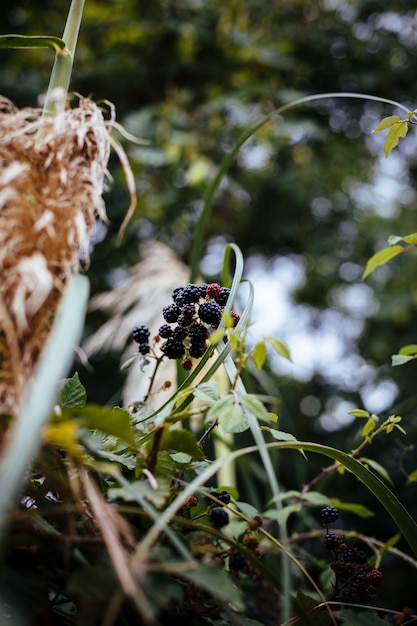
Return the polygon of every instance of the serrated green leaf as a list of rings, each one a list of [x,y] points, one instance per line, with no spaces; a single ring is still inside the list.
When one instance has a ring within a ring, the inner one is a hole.
[[[61,380],[58,402],[61,409],[70,408],[81,407],[85,406],[87,398],[85,387],[81,384],[77,371],[72,378]]]
[[[279,441],[295,441],[297,440],[295,436],[289,433],[279,430],[268,427],[263,427],[262,429],[270,433],[274,438],[275,439]]]
[[[244,414],[244,413],[240,404],[232,404],[223,411],[219,419],[219,423],[224,433],[239,433],[243,432],[248,429],[249,426],[248,421]]]
[[[214,402],[218,400],[220,396],[220,392],[218,387],[216,383],[212,382],[208,382],[206,383],[202,383],[196,387],[194,391],[194,395],[208,404],[214,404]]]
[[[0,48],[10,48],[19,49],[26,48],[30,49],[41,48],[50,48],[61,54],[65,51],[66,47],[65,42],[60,38],[52,36],[33,36],[14,34],[10,34],[8,35],[0,35]]]
[[[231,578],[226,571],[211,563],[204,563],[198,565],[197,569],[192,569],[180,573],[179,576],[191,582],[195,585],[205,590],[215,597],[221,600],[231,604],[238,609],[243,609],[243,603],[239,592],[237,588],[233,583]]]
[[[391,116],[389,116],[383,119],[378,125],[371,133],[376,134],[388,128],[392,127],[392,126],[400,121],[399,117],[395,115]]]
[[[170,456],[176,463],[183,464],[188,464],[192,461],[192,457],[188,454],[180,452],[176,452],[178,453],[174,453],[170,454]]]
[[[331,626],[334,622],[327,611],[324,606],[318,607],[316,600],[303,592],[302,590],[298,589],[296,597],[294,600],[294,605],[295,611],[299,619],[296,623],[300,626]]]
[[[226,410],[233,406],[234,402],[234,398],[230,393],[220,398],[211,406],[206,415],[205,422],[209,423],[214,422],[219,420],[224,412]]]
[[[303,495],[303,500],[305,500],[309,502],[318,506],[328,506],[332,504],[332,502],[330,498],[319,492],[312,491],[304,494]]]
[[[357,409],[354,410],[350,411],[349,410],[348,414],[359,418],[369,418],[370,416],[369,412],[365,410]]]
[[[393,367],[398,366],[404,365],[405,364],[412,360],[414,360],[417,358],[417,354],[416,356],[408,356],[400,354],[396,354],[391,356],[391,363]]]
[[[259,399],[258,397],[252,394],[242,394],[239,399],[242,405],[246,410],[250,412],[259,420],[270,423],[269,414],[264,405]]]
[[[267,352],[265,342],[261,341],[256,344],[253,350],[253,358],[255,365],[257,369],[261,369],[264,365],[266,360]]]
[[[245,502],[241,502],[239,501],[235,503],[238,509],[243,515],[249,519],[251,519],[256,516],[259,515],[259,511],[252,505]]]
[[[290,351],[287,345],[282,341],[274,337],[269,336],[265,338],[270,342],[270,343],[275,352],[280,355],[289,360],[291,360]]]
[[[401,246],[390,246],[379,251],[372,256],[368,261],[364,272],[362,276],[362,280],[368,277],[377,267],[386,263],[403,252],[404,248]]]
[[[385,154],[387,158],[390,154],[393,148],[397,146],[400,138],[405,138],[408,131],[408,125],[406,121],[401,121],[392,126],[389,131],[386,138],[384,146]]]

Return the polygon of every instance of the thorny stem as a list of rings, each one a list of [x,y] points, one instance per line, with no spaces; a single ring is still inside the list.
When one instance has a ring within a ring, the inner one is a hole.
[[[214,429],[214,428],[218,426],[218,420],[215,420],[207,429],[203,434],[199,440],[198,439],[197,445],[201,447],[206,439]]]
[[[143,399],[143,402],[146,402],[151,394],[152,388],[155,381],[156,375],[159,367],[162,362],[164,355],[160,356],[162,357],[156,357],[156,361],[155,365],[154,370],[150,378],[149,386],[146,394]]]

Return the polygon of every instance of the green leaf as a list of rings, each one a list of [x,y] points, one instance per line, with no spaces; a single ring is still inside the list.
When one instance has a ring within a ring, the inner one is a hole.
[[[405,236],[401,236],[391,235],[388,238],[388,242],[390,246],[393,246],[403,241],[404,242],[411,244],[417,244],[417,233],[413,233]]]
[[[261,341],[256,344],[253,350],[253,358],[255,365],[257,369],[261,369],[265,363],[266,359],[267,353],[265,342]]]
[[[363,518],[368,518],[374,516],[374,513],[369,509],[363,505],[355,503],[347,503],[342,501],[337,498],[331,498],[331,502],[333,506],[341,510],[344,510],[359,516]]]
[[[33,36],[13,34],[7,35],[0,35],[0,48],[12,48],[19,49],[26,48],[30,49],[41,48],[50,48],[61,54],[66,50],[65,42],[60,38],[52,36]]]
[[[412,483],[417,482],[417,470],[415,470],[408,476],[407,483],[407,484],[411,484]]]
[[[404,365],[405,364],[412,360],[415,360],[417,357],[417,355],[413,356],[408,356],[400,354],[396,354],[391,356],[391,363],[393,367],[398,366]]]
[[[120,367],[120,371],[124,371],[130,368],[137,359],[140,358],[141,355],[139,354],[135,354],[135,355],[126,360]]]
[[[302,503],[297,503],[291,504],[285,506],[278,510],[276,509],[270,509],[269,511],[265,512],[264,517],[278,521],[281,524],[286,524],[288,519],[292,513],[295,513],[300,511],[302,507]]]
[[[384,146],[385,154],[387,158],[390,154],[393,148],[397,146],[400,138],[404,138],[407,134],[408,130],[408,123],[405,121],[401,121],[392,126],[389,131],[386,138]]]
[[[305,594],[302,590],[298,589],[296,597],[294,600],[294,606],[296,613],[300,620],[296,622],[300,626],[330,626],[334,623],[325,607],[318,607],[315,599]]]
[[[363,426],[362,430],[362,434],[365,438],[371,431],[375,429],[376,424],[374,419],[370,418],[369,418],[364,426]]]
[[[85,406],[87,398],[85,387],[81,384],[77,371],[73,377],[62,381],[59,394],[59,405],[62,409],[69,408],[81,407]]]
[[[233,406],[234,402],[234,398],[230,393],[218,399],[212,406],[211,406],[206,415],[205,422],[209,423],[212,422],[219,421],[224,411],[229,409]]]
[[[196,397],[210,405],[214,404],[214,402],[218,400],[220,396],[220,392],[218,387],[216,383],[212,382],[208,382],[206,383],[202,383],[195,388],[194,393],[195,397]]]
[[[160,450],[167,450],[184,453],[190,456],[192,460],[203,460],[205,456],[202,450],[197,443],[194,434],[188,430],[175,428],[173,429],[165,429],[162,438],[160,445]]]
[[[281,441],[295,441],[297,440],[295,436],[289,433],[279,430],[268,427],[262,427],[262,430],[269,432],[274,438],[275,439]]]
[[[417,344],[409,344],[405,346],[404,346],[399,350],[399,354],[404,355],[417,355]]]
[[[368,419],[370,416],[369,412],[365,410],[357,409],[350,411],[347,413],[353,416],[360,418],[364,418]]]
[[[332,501],[330,498],[319,492],[311,491],[303,494],[302,498],[307,501],[318,506],[327,506],[332,505]]]
[[[342,624],[345,626],[387,626],[387,621],[380,618],[374,610],[371,610],[359,612],[356,610],[343,608],[342,610],[338,611],[338,618],[342,620]]]
[[[291,360],[290,351],[286,344],[282,341],[278,339],[271,336],[264,338],[269,341],[272,347],[276,353],[280,355],[289,360]]]
[[[86,428],[99,431],[118,438],[128,443],[133,444],[134,440],[133,432],[131,426],[130,416],[128,412],[120,408],[103,407],[98,405],[90,404],[82,408],[68,409],[63,410],[62,415],[62,419],[74,419]]]
[[[242,405],[246,410],[250,412],[259,420],[269,423],[270,419],[269,414],[266,408],[256,395],[250,394],[242,394],[239,399]]]
[[[388,482],[392,485],[393,485],[393,483],[388,473],[384,467],[377,462],[372,459],[366,458],[362,458],[361,460],[379,474]]]
[[[196,569],[191,569],[178,574],[180,577],[185,579],[208,592],[213,596],[223,601],[231,604],[237,609],[243,610],[243,603],[239,591],[226,571],[211,563],[204,563],[199,565]]]
[[[371,133],[376,134],[388,128],[392,127],[392,126],[400,121],[400,118],[396,115],[392,115],[394,116],[389,116],[383,119],[378,125]]]
[[[236,504],[236,505],[238,509],[243,515],[249,519],[251,519],[256,516],[259,515],[259,511],[253,506],[252,505],[245,502],[240,502],[239,500]]]
[[[364,272],[362,276],[362,280],[368,277],[377,267],[386,263],[404,251],[404,248],[401,246],[390,246],[379,251],[372,256],[368,261]]]
[[[238,404],[233,404],[225,409],[219,419],[219,423],[224,433],[239,433],[243,432],[248,429],[249,426],[247,418],[245,416],[241,406]]]

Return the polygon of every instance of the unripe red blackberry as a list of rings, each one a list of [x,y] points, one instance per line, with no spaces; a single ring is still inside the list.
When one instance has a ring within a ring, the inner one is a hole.
[[[337,550],[340,545],[342,541],[340,536],[334,533],[329,533],[325,535],[324,540],[324,545],[326,549],[333,550]]]
[[[217,498],[217,500],[218,500],[227,506],[230,502],[231,498],[230,494],[226,491],[221,491],[219,492],[213,492],[210,494]]]
[[[181,362],[181,366],[184,370],[189,371],[192,369],[193,364],[191,360],[192,359],[186,358]]]
[[[141,355],[145,355],[149,353],[150,351],[150,347],[148,343],[141,343],[138,348],[139,352]]]
[[[166,339],[172,336],[173,335],[173,331],[172,327],[168,324],[164,324],[159,328],[158,333],[160,337]]]
[[[237,550],[233,550],[229,558],[229,567],[231,570],[238,571],[243,569],[247,564],[247,560],[243,554]]]
[[[168,304],[163,310],[163,316],[166,322],[172,323],[177,321],[180,313],[181,312],[179,307],[175,304]]]
[[[333,523],[336,522],[339,517],[339,513],[337,509],[332,506],[328,506],[324,508],[320,511],[321,523],[324,526],[328,526]]]
[[[229,517],[228,512],[224,509],[220,507],[214,507],[210,512],[210,518],[212,523],[215,528],[221,528],[225,526],[229,523]]]
[[[217,327],[220,322],[221,318],[222,311],[220,305],[213,301],[208,301],[201,304],[198,310],[198,314],[201,321],[209,324],[213,326]]]
[[[372,585],[376,586],[380,585],[383,581],[383,575],[380,571],[376,569],[372,569],[368,574],[367,576],[368,582]]]
[[[169,338],[161,348],[162,352],[170,359],[176,359],[184,357],[185,349],[183,343],[172,338]]]
[[[132,332],[132,336],[136,343],[143,344],[148,342],[150,334],[149,328],[147,326],[143,325],[139,325],[134,327]]]
[[[212,283],[207,286],[206,292],[206,296],[210,298],[217,299],[221,294],[222,289],[220,285],[216,283]]]

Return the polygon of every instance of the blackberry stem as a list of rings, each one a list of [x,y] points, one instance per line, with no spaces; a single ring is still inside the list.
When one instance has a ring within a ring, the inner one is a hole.
[[[203,434],[199,440],[198,439],[197,445],[201,447],[206,439],[218,424],[218,420],[215,420],[207,429]]]
[[[164,355],[160,356],[162,357],[155,357],[156,361],[154,369],[152,375],[151,375],[148,389],[143,399],[143,402],[146,402],[151,394],[152,388],[156,377],[157,371],[164,357]]]
[[[164,431],[165,427],[161,426],[156,429],[154,437],[153,445],[148,457],[147,465],[147,469],[152,473],[153,473],[157,463],[158,457],[159,448]]]

